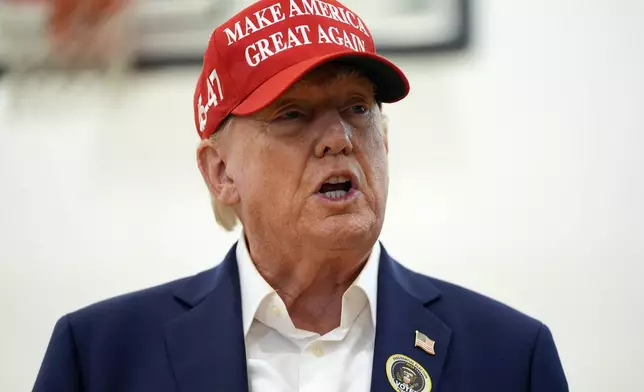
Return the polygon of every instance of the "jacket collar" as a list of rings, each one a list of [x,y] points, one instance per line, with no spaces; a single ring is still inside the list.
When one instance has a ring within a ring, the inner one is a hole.
[[[188,310],[166,326],[167,347],[180,392],[203,392],[215,390],[233,390],[245,392],[249,389],[246,371],[246,355],[243,332],[239,275],[235,253],[236,243],[228,253],[221,264],[190,279],[175,292],[175,296]],[[411,359],[427,371],[435,392],[441,375],[451,338],[451,330],[431,310],[431,305],[440,299],[441,294],[429,279],[406,268],[393,259],[381,244],[378,281],[376,335],[372,376],[372,392],[391,392],[392,386],[387,375],[393,370],[387,367],[387,361],[394,355],[399,354]],[[415,331],[419,331],[435,341],[435,355],[430,355],[414,345]]]
[[[436,391],[442,372],[451,339],[451,329],[440,320],[431,310],[431,305],[440,300],[441,294],[428,277],[416,273],[404,267],[394,260],[383,247],[380,262],[377,324],[372,373],[371,392],[380,392],[399,390],[391,383],[395,383],[396,373],[400,368],[392,361],[396,358],[411,359],[429,374],[428,388],[423,391]],[[415,346],[416,330],[435,341],[435,354],[431,355]]]
[[[188,280],[186,284],[175,292],[175,296],[186,308],[186,312],[166,325],[165,331],[168,354],[173,368],[178,390],[182,392],[207,392],[223,390],[248,392],[248,382],[246,368],[246,356],[242,324],[239,282],[239,276],[233,247],[228,253],[221,264]]]

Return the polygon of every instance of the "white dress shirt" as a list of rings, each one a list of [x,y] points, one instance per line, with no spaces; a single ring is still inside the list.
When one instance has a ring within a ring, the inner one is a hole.
[[[240,280],[243,324],[245,338],[249,387],[251,392],[336,392],[366,392],[370,390],[375,333],[377,287],[380,244],[376,243],[365,266],[355,281],[343,295],[340,326],[322,336],[316,333],[299,329],[295,327],[281,298],[259,273],[252,261],[242,233],[236,249]]]

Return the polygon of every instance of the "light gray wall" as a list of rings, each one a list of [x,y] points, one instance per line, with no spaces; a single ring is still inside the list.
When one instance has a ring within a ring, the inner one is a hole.
[[[644,255],[644,159],[641,151],[644,144],[644,3],[640,1],[586,1],[491,0],[477,4],[475,46],[470,54],[430,59],[395,59],[409,75],[413,91],[406,101],[386,108],[391,118],[391,185],[388,215],[382,238],[391,253],[411,268],[470,287],[503,301],[547,323],[553,330],[573,391],[644,391],[640,370],[644,364],[642,279]],[[217,263],[238,235],[221,233],[211,217],[207,195],[195,165],[196,138],[190,105],[198,69],[159,71],[126,80],[122,88],[105,86],[89,79],[64,87],[65,82],[51,78],[21,87],[32,98],[16,103],[5,81],[0,84],[0,253],[0,391],[29,391],[57,317],[104,298],[196,273]]]

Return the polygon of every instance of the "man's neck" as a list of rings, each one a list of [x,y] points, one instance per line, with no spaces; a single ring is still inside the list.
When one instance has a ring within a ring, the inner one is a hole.
[[[247,234],[246,239],[250,255],[258,271],[283,300],[294,324],[297,328],[322,334],[329,332],[340,325],[343,295],[359,275],[367,260],[371,249],[369,245],[344,251],[325,252],[311,248],[307,251],[305,247],[290,248],[286,251],[268,245],[262,246],[257,244],[270,244],[275,242],[254,241]]]

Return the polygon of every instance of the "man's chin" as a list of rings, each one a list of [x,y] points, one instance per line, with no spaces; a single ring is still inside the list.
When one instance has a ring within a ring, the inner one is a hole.
[[[334,249],[359,246],[361,242],[371,240],[378,237],[380,229],[377,220],[372,214],[348,213],[336,214],[322,218],[311,227],[311,233],[321,245],[324,245]]]

